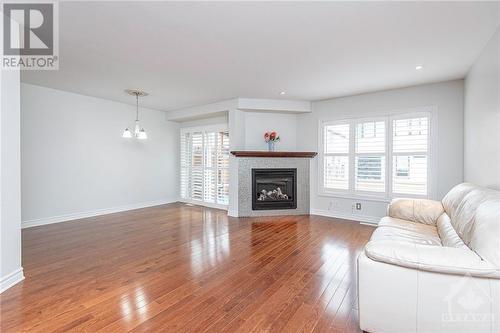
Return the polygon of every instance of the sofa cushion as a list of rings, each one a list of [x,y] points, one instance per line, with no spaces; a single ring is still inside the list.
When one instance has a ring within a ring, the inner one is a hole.
[[[419,244],[388,240],[386,241],[369,241],[365,247],[365,253],[370,259],[381,262],[415,269],[442,273],[463,275],[468,274],[472,276],[498,278],[500,277],[500,270],[489,263],[483,260],[475,253],[468,249],[437,246],[426,246]]]
[[[493,199],[483,203],[477,208],[472,229],[470,242],[469,246],[483,259],[491,263],[500,269],[500,199]]]
[[[445,211],[451,219],[455,218],[458,207],[466,195],[473,190],[477,188],[477,186],[473,184],[467,183],[464,183],[457,185],[450,190],[445,196],[442,201],[443,206]]]
[[[427,229],[424,233],[422,230],[409,230],[398,227],[386,226],[379,226],[373,233],[371,237],[371,241],[396,241],[406,243],[426,245],[440,246],[442,245],[438,234],[436,228],[432,231]]]
[[[442,242],[443,246],[459,248],[468,249],[468,248],[464,243],[455,230],[452,225],[449,216],[444,212],[440,217],[437,222],[437,230]]]
[[[431,225],[435,225],[437,220],[444,210],[441,202],[433,200],[421,199],[395,199],[389,204],[388,211],[388,216],[419,223]]]
[[[472,184],[464,183],[454,187],[445,197],[443,200],[443,205],[446,212],[450,218],[453,227],[465,244],[469,246],[472,236],[472,232],[474,224],[474,218],[477,209],[482,203],[499,196],[498,192],[474,185]]]
[[[435,236],[436,234],[436,227],[431,225],[424,224],[391,217],[387,216],[381,219],[378,225],[380,227],[384,226],[389,227],[400,228],[405,230],[412,231],[426,235]]]

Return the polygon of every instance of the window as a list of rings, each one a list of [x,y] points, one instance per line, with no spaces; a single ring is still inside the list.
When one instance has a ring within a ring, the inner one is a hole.
[[[386,153],[385,134],[385,121],[369,121],[367,122],[359,122],[355,123],[356,138],[355,143],[355,191],[378,192],[385,192],[385,157]]]
[[[428,191],[427,186],[428,148],[429,126],[429,121],[428,117],[417,117],[411,118],[396,119],[392,120],[393,132],[393,167],[394,171],[393,180],[393,192],[400,194],[426,195]]]
[[[421,112],[416,114],[408,115],[389,116],[369,119],[354,119],[337,122],[328,122],[322,123],[321,180],[320,188],[323,193],[339,192],[388,198],[394,195],[428,196],[429,192],[428,166],[430,162],[429,152],[430,112]]]
[[[180,176],[181,198],[188,201],[201,202],[218,205],[228,205],[229,161],[229,135],[227,130],[223,128],[205,127],[207,128],[187,129],[181,129],[181,165]]]
[[[339,124],[335,125],[327,125],[324,129],[324,168],[325,172],[324,183],[324,188],[348,189],[349,185],[349,130],[350,132],[349,124]]]

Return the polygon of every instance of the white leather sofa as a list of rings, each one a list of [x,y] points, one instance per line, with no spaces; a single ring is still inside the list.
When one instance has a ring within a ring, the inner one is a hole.
[[[358,273],[359,321],[361,330],[374,333],[435,332],[500,332],[500,192],[465,183],[456,186],[445,196],[442,202],[422,199],[394,199],[388,207],[388,216],[382,218],[378,226],[358,259]]]

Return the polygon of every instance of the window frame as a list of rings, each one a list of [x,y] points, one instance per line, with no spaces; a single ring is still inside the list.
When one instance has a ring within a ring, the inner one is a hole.
[[[218,170],[217,163],[211,167],[206,167],[205,144],[205,137],[207,132],[221,132],[228,131],[228,124],[214,124],[212,125],[185,127],[180,128],[179,137],[180,138],[187,133],[201,132],[202,136],[202,166],[199,168],[203,171],[202,182],[203,191],[202,200],[192,199],[192,197],[188,198],[184,198],[180,195],[179,196],[179,201],[181,202],[215,208],[226,210],[228,209],[228,205],[221,204],[217,203],[217,196]],[[211,202],[205,201],[205,183],[204,170],[212,170],[215,174],[215,184],[216,188],[215,193],[215,202]],[[182,157],[179,160],[179,178],[180,194],[182,192],[182,176],[183,164]],[[181,142],[178,143],[180,148],[179,153],[180,155],[182,152]],[[189,176],[192,167],[190,164],[188,174]],[[216,139],[217,141],[217,134]]]
[[[437,109],[434,105],[409,109],[395,110],[373,114],[360,115],[359,117],[340,117],[336,119],[320,119],[318,122],[318,164],[317,191],[319,196],[330,197],[339,197],[358,200],[389,202],[393,198],[397,197],[426,198],[436,198],[436,191],[435,174],[437,171],[437,162],[435,158],[435,151],[437,148]],[[385,123],[385,154],[377,153],[359,154],[360,155],[385,156],[385,192],[355,191],[355,158],[359,155],[356,152],[356,125],[362,122],[379,121],[382,119]],[[349,154],[335,154],[349,157],[349,186],[347,190],[339,189],[329,189],[324,187],[324,160],[325,156],[324,149],[324,134],[325,126],[331,125],[346,124],[347,122],[350,126],[349,137]],[[427,193],[424,195],[393,193],[393,157],[398,155],[423,155],[427,156]],[[427,152],[415,152],[393,153],[393,120],[412,118],[414,117],[428,117],[428,131]]]

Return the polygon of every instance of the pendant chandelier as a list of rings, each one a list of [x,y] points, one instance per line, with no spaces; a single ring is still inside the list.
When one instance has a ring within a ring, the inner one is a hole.
[[[123,138],[130,138],[134,137],[138,139],[143,140],[147,139],[147,135],[145,129],[140,126],[139,121],[139,97],[144,97],[148,95],[149,94],[143,91],[132,89],[128,89],[124,91],[128,94],[136,97],[136,118],[135,123],[134,130],[132,133],[129,128],[125,129],[122,135]]]

